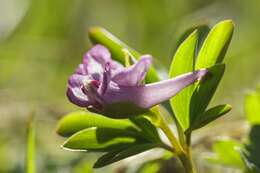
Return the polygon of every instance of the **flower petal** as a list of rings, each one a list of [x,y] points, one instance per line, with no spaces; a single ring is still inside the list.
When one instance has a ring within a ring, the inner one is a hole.
[[[106,64],[105,69],[105,71],[104,71],[101,79],[100,86],[98,90],[98,93],[102,96],[106,91],[109,85],[111,78],[111,66],[108,62],[108,64]]]
[[[132,103],[143,109],[148,109],[167,100],[168,100],[175,95],[184,88],[191,84],[200,79],[207,73],[207,69],[202,69],[200,70],[184,74],[176,77],[177,78],[170,79],[155,83],[149,84],[142,86],[128,86],[110,87],[107,91],[104,96],[104,100],[107,102],[112,103]]]
[[[152,60],[152,57],[149,55],[145,55],[141,57],[141,58],[137,63],[127,68],[123,69],[114,75],[112,79],[115,82],[119,85],[124,86],[133,86],[140,85],[143,80],[148,69],[151,64]]]
[[[89,73],[102,73],[105,66],[105,64],[109,63],[111,60],[111,55],[107,48],[101,45],[96,45],[90,49],[86,54],[83,60],[83,64],[85,65],[88,70]]]
[[[97,44],[88,51],[87,54],[88,55],[94,59],[96,61],[103,66],[105,66],[106,63],[111,61],[111,55],[108,49],[105,47],[101,45]],[[88,57],[86,57],[86,60],[84,57],[83,62],[86,61],[87,64],[88,60]]]
[[[68,87],[67,89],[67,93],[66,93],[68,98],[70,101],[71,102],[81,107],[86,107],[90,105],[90,104],[86,95],[84,95],[84,93],[78,88],[74,88]]]
[[[78,74],[83,75],[87,75],[88,74],[87,69],[88,68],[85,68],[84,64],[79,64],[79,65],[75,72]]]
[[[142,88],[141,87],[139,93],[140,91],[141,96],[140,100],[136,100],[135,102],[139,105],[144,108],[149,108],[153,106],[163,102],[170,99],[170,98],[174,96],[184,88],[200,79],[207,74],[208,70],[206,69],[202,69],[196,71],[177,76],[177,77],[159,82],[151,84],[149,84]]]
[[[90,77],[77,74],[73,74],[69,79],[68,83],[67,92],[67,96],[70,101],[75,104],[82,107],[86,107],[91,104],[87,96],[83,93],[81,88],[83,84],[84,81],[90,79],[88,78]]]

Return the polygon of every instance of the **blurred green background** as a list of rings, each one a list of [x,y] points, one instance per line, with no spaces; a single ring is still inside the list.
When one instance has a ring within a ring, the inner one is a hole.
[[[37,115],[37,166],[38,172],[79,173],[83,168],[85,173],[89,172],[91,163],[96,158],[95,154],[73,153],[63,150],[59,147],[63,140],[55,134],[55,124],[62,115],[79,108],[69,103],[65,95],[67,79],[81,60],[83,55],[91,45],[86,32],[90,26],[100,26],[104,27],[134,48],[144,53],[152,54],[155,58],[154,62],[160,71],[161,77],[165,77],[179,37],[186,29],[197,24],[206,23],[211,26],[223,19],[232,19],[235,23],[235,32],[226,59],[227,69],[223,80],[215,96],[214,103],[228,103],[233,105],[233,111],[210,126],[213,130],[202,129],[195,134],[194,145],[198,146],[195,154],[201,172],[217,172],[221,170],[233,172],[233,170],[215,167],[208,171],[209,166],[198,153],[202,149],[209,149],[213,136],[227,135],[239,138],[245,134],[246,125],[244,121],[243,100],[246,91],[255,87],[260,78],[259,68],[260,64],[260,21],[259,0],[113,0],[0,0],[0,173],[18,173],[23,172],[26,143],[26,125],[30,114],[34,111]],[[124,172],[125,168],[129,161],[122,164],[116,164],[94,172]],[[148,154],[145,159],[153,158],[155,154]]]

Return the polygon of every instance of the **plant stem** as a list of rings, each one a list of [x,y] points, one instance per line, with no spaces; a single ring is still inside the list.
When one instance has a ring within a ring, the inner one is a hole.
[[[189,173],[196,173],[195,168],[194,170],[193,164],[191,159],[188,155],[184,153],[183,155],[178,155],[178,156],[184,167],[186,172]]]
[[[162,115],[158,115],[160,116],[160,122],[159,126],[164,133],[166,135],[170,142],[173,148],[173,152],[176,153],[177,156],[180,160],[181,161],[186,172],[187,173],[196,173],[196,172],[193,166],[191,158],[189,154],[190,152],[187,153],[179,143],[177,139],[170,128]]]
[[[184,153],[184,152],[183,148],[182,148],[174,134],[172,132],[170,128],[163,117],[161,117],[160,126],[160,127],[169,140],[172,146],[175,150],[176,154],[179,154],[177,155]]]
[[[194,164],[192,160],[191,145],[191,132],[186,134],[185,133],[186,139],[186,153],[189,158],[190,161],[193,166],[192,166],[194,170],[195,168]]]
[[[190,158],[191,156],[191,150],[190,152],[191,148],[191,133],[187,133],[186,135],[185,133],[186,141],[186,151],[189,156]]]
[[[181,145],[184,146],[186,145],[185,139],[185,135],[181,126],[176,118],[175,117],[176,128],[177,126],[178,137]],[[185,151],[185,147],[183,147],[184,149]]]

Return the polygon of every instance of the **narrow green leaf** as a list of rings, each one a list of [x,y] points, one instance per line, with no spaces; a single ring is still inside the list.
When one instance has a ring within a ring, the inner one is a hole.
[[[107,47],[111,52],[113,58],[123,64],[125,63],[124,54],[122,50],[125,49],[129,50],[129,51],[137,60],[141,55],[141,54],[128,46],[108,31],[105,29],[101,27],[93,27],[89,29],[89,37],[91,41],[95,44],[101,44]]]
[[[234,23],[230,20],[225,20],[215,25],[211,30],[203,44],[200,50],[198,55],[196,64],[195,69],[206,68],[210,67],[218,63],[222,62],[228,47],[231,40],[234,28]]]
[[[226,166],[238,168],[243,168],[244,164],[240,156],[240,152],[239,154],[238,150],[242,149],[243,145],[238,142],[234,140],[233,140],[221,139],[223,140],[218,140],[213,146],[214,156],[210,157],[207,158],[207,160],[213,163],[221,164]]]
[[[63,148],[67,149],[76,150],[97,151],[109,151],[114,149],[126,147],[137,142],[137,138],[134,135],[127,131],[119,129],[107,128],[100,128],[94,127],[92,128],[88,128],[80,131],[69,137],[67,141],[63,144]]]
[[[210,27],[205,23],[201,23],[199,24],[194,24],[196,25],[189,27],[191,28],[187,28],[184,32],[182,32],[180,37],[178,41],[177,40],[177,44],[176,51],[178,47],[182,44],[184,40],[186,40],[188,36],[194,32],[196,29],[198,33],[198,37],[197,52],[201,47],[203,43],[203,42],[208,34],[210,30]]]
[[[190,128],[189,131],[201,128],[202,127],[215,120],[223,115],[227,113],[232,109],[231,105],[223,104],[225,105],[219,105],[212,108],[211,108],[202,114],[198,116],[196,120],[192,123]]]
[[[130,130],[138,129],[137,128],[132,122],[127,119],[113,119],[97,114],[85,111],[78,111],[67,114],[63,117],[59,122],[57,126],[57,133],[62,136],[70,136],[75,133],[83,129],[89,128],[89,127],[110,128],[111,128]]]
[[[146,137],[147,140],[153,142],[160,142],[161,140],[158,133],[157,128],[148,120],[144,117],[142,116],[137,116],[130,119],[130,120],[140,128],[142,133],[143,133],[143,136]]]
[[[225,64],[219,64],[207,69],[209,70],[208,75],[203,79],[205,80],[200,81],[197,86],[193,93],[191,100],[191,106],[190,121],[193,122],[196,120],[197,116],[200,116],[198,115],[203,114],[209,103],[214,94],[219,83],[220,82],[225,70]]]
[[[111,53],[113,58],[123,64],[125,64],[125,55],[123,51],[121,50],[125,49],[129,50],[130,53],[137,59],[139,59],[141,55],[141,54],[136,51],[128,46],[113,35],[109,32],[103,28],[99,27],[91,27],[89,31],[89,37],[91,41],[95,44],[101,44],[105,46],[109,49]],[[154,67],[150,67],[150,68],[146,76],[146,82],[149,83],[155,82],[159,80],[159,78],[156,71]]]
[[[28,126],[27,146],[26,163],[26,173],[34,173],[36,172],[35,163],[35,119],[33,114],[30,118],[30,120]]]
[[[169,77],[172,78],[184,73],[193,71],[194,69],[194,57],[196,49],[196,47],[198,39],[198,35],[197,31],[194,31],[179,47],[176,52],[173,58],[169,73]],[[179,123],[183,129],[187,129],[189,127],[190,119],[189,121],[190,105],[190,100],[194,89],[194,85],[189,85],[191,86],[187,87],[180,92],[174,97],[169,101],[171,105],[175,115]]]
[[[157,147],[159,147],[155,144],[142,144],[138,145],[132,146],[122,150],[117,150],[107,153],[99,158],[94,165],[94,168],[100,168],[116,162],[131,156],[136,155],[151,149]]]
[[[260,90],[258,91],[252,92],[247,95],[245,99],[245,110],[248,122],[252,125],[256,124],[260,124]]]

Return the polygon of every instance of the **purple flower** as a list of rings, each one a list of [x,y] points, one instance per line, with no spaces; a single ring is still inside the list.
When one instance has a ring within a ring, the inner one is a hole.
[[[81,107],[85,107],[90,111],[114,118],[125,118],[143,113],[148,109],[169,99],[175,95],[184,88],[189,85],[200,79],[207,73],[206,69],[199,70],[181,75],[175,78],[162,81],[150,84],[144,84],[143,81],[148,69],[151,64],[152,58],[150,55],[145,55],[141,56],[139,61],[129,67],[123,67],[122,65],[111,59],[111,55],[107,48],[101,45],[96,45],[88,51],[84,57],[83,63],[79,65],[74,74],[70,76],[68,83],[67,94],[68,97],[71,102]]]

